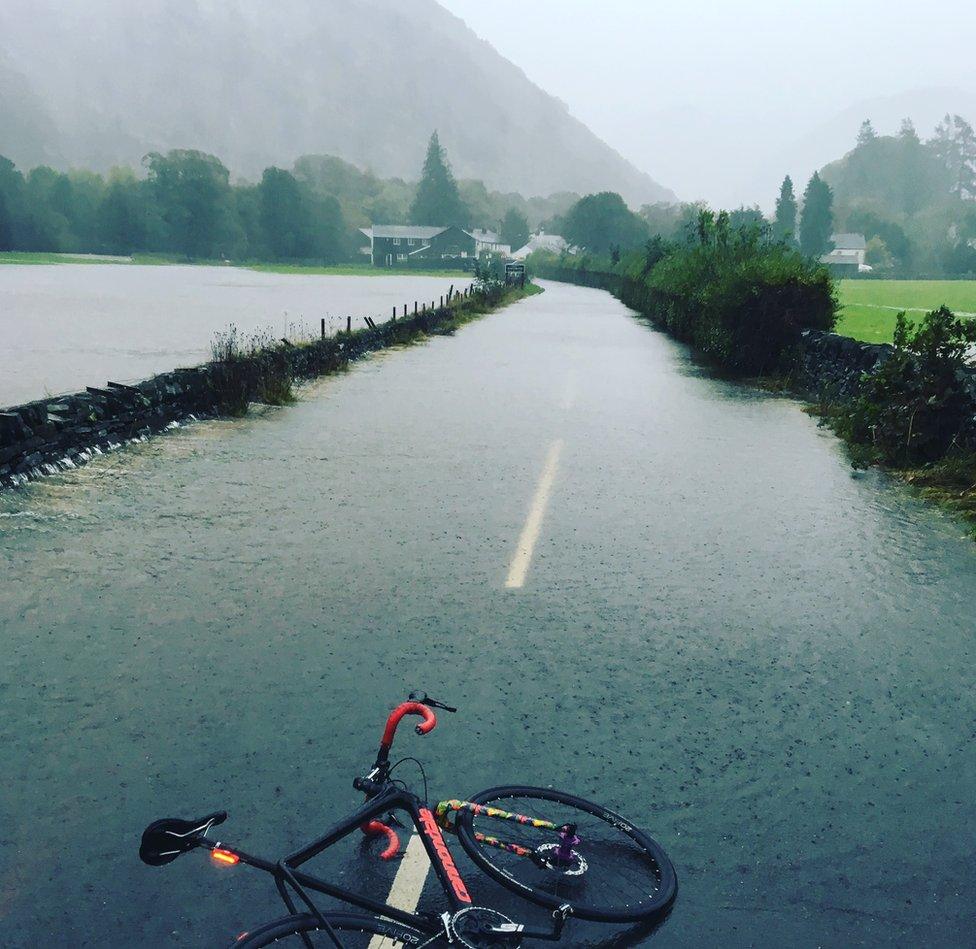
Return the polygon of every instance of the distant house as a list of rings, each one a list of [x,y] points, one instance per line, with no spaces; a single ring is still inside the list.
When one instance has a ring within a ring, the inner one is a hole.
[[[511,246],[504,243],[499,235],[493,231],[481,229],[473,229],[468,232],[475,238],[478,256],[494,257],[496,255],[510,257],[512,252]]]
[[[834,246],[832,250],[820,258],[822,263],[826,264],[838,273],[858,273],[869,272],[873,269],[866,264],[866,241],[863,234],[849,233],[839,233],[831,236],[831,240]]]
[[[473,261],[481,257],[508,256],[511,247],[502,243],[498,235],[488,230],[474,230],[468,231],[456,226],[445,227],[404,225],[375,225],[360,230],[369,241],[369,247],[364,249],[364,253],[368,253],[374,266],[383,267],[408,266],[415,262],[452,261]]]
[[[514,252],[511,256],[517,260],[525,260],[533,251],[542,250],[555,254],[572,251],[567,241],[560,236],[546,233],[540,230],[537,234],[533,235],[525,245]]]

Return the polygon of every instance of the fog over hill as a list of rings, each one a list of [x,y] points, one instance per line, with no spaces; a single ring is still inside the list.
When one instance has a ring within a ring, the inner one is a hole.
[[[148,151],[190,146],[217,154],[234,172],[254,179],[269,164],[289,165],[303,153],[332,153],[383,176],[417,177],[430,132],[437,127],[459,177],[482,178],[490,187],[530,194],[613,189],[633,204],[671,198],[671,193],[621,157],[454,16],[432,0],[217,0],[90,0],[83,5],[54,0],[4,0],[0,7],[0,152],[24,167],[41,162],[104,169],[116,163],[137,164]]]

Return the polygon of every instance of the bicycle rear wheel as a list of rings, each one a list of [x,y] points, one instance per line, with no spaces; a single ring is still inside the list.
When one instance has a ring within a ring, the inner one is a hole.
[[[673,901],[677,887],[675,871],[665,852],[653,839],[620,816],[596,804],[564,792],[523,786],[497,787],[473,796],[471,802],[558,826],[574,825],[579,841],[572,846],[572,858],[562,863],[554,858],[561,841],[557,832],[515,820],[506,820],[465,809],[458,812],[457,833],[462,846],[476,864],[501,885],[534,902],[552,909],[569,903],[577,917],[600,922],[641,922],[661,914]],[[521,854],[492,845],[485,837],[516,845]],[[524,855],[530,850],[537,859]]]
[[[437,945],[441,941],[427,942],[436,938],[399,923],[366,916],[325,913],[326,917],[339,937],[344,949],[410,949],[424,944]],[[262,949],[262,947],[275,946],[285,949],[307,946],[306,939],[317,949],[324,947],[334,949],[334,943],[313,914],[298,914],[279,919],[242,934],[234,942],[231,949]]]

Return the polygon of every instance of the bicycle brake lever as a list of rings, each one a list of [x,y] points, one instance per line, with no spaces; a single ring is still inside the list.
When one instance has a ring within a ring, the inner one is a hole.
[[[455,707],[450,706],[428,698],[427,704],[432,707],[437,708],[451,713],[455,713],[459,710]]]
[[[418,702],[432,708],[436,708],[453,713],[457,713],[457,708],[442,703],[435,700],[430,697],[423,691],[412,691],[408,697],[410,701]]]

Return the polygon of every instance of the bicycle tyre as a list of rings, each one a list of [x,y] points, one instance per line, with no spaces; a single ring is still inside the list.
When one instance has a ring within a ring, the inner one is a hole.
[[[677,878],[672,862],[657,842],[624,818],[606,808],[565,792],[526,786],[502,786],[483,791],[470,798],[469,802],[545,819],[557,824],[576,823],[583,840],[580,846],[581,866],[572,874],[538,866],[528,858],[511,854],[475,840],[476,827],[489,828],[504,838],[533,850],[540,831],[514,822],[502,822],[464,810],[457,814],[457,835],[466,853],[479,868],[502,886],[539,905],[552,909],[568,903],[577,918],[606,923],[644,922],[662,915],[676,898]],[[632,868],[634,879],[614,868],[620,864]],[[533,801],[544,802],[549,811],[536,809]],[[640,897],[640,902],[627,902],[629,896]],[[598,841],[596,830],[608,838]]]
[[[379,936],[389,938],[391,947],[397,946],[411,947],[420,945],[432,936],[397,922],[363,915],[324,913],[326,918],[337,932],[345,945],[349,936],[359,934],[362,938],[354,944],[349,941],[349,949],[357,949],[368,946],[372,938]],[[283,943],[291,937],[296,937],[292,945],[300,946],[302,935],[310,936],[318,932],[320,936],[315,942],[316,946],[334,946],[315,915],[308,913],[287,916],[265,924],[251,931],[242,933],[229,949],[258,949]]]

